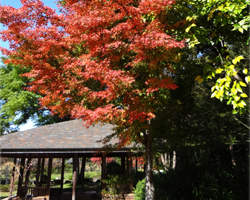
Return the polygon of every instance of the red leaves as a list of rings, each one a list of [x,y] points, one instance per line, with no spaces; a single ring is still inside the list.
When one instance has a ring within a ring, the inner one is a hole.
[[[160,12],[165,10],[166,7],[175,3],[175,1],[169,0],[142,0],[139,6],[140,11],[144,14],[147,14],[152,12],[155,15],[159,14]]]
[[[145,83],[150,86],[147,90],[147,96],[150,92],[151,93],[155,91],[158,91],[160,89],[166,89],[170,90],[170,89],[174,90],[174,89],[178,88],[177,85],[173,84],[171,79],[163,79],[161,80],[157,78],[152,78],[154,79],[150,79]]]
[[[92,162],[97,164],[100,165],[102,164],[102,158],[100,157],[91,157],[91,160]],[[108,163],[115,161],[116,161],[116,160],[110,157],[107,157],[106,160],[107,164]]]
[[[130,126],[133,132],[125,131],[120,133],[121,146],[127,144],[131,139],[135,139],[140,128],[147,129],[146,125],[149,120],[155,117],[155,106],[159,105],[159,90],[165,90],[176,89],[177,87],[168,75],[169,72],[173,73],[168,64],[161,64],[167,61],[171,61],[176,53],[176,49],[184,47],[184,41],[177,41],[165,33],[166,24],[161,21],[162,16],[174,1],[168,0],[143,0],[135,2],[131,0],[95,0],[83,1],[67,0],[65,5],[61,8],[63,15],[57,15],[55,11],[45,6],[38,0],[22,1],[23,7],[19,9],[4,6],[0,7],[1,21],[8,29],[0,32],[2,39],[10,42],[10,50],[1,48],[2,53],[11,57],[5,61],[24,66],[28,66],[32,68],[30,73],[25,74],[25,76],[35,78],[29,89],[44,95],[41,101],[41,105],[62,116],[71,114],[73,118],[80,118],[86,121],[88,126],[94,123],[104,122]],[[138,130],[135,126],[139,126]]]

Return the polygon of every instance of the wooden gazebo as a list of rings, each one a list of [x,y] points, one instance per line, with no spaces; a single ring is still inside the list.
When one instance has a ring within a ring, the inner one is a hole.
[[[77,199],[76,188],[77,179],[79,172],[79,162],[79,158],[82,158],[81,167],[81,172],[82,188],[83,190],[85,165],[87,157],[102,157],[101,178],[106,179],[106,157],[121,157],[121,161],[122,173],[130,173],[132,170],[132,155],[137,152],[130,147],[123,148],[118,150],[116,149],[111,152],[106,152],[99,140],[103,139],[104,137],[113,133],[113,125],[96,125],[93,127],[86,128],[81,120],[71,120],[73,121],[68,121],[35,128],[6,135],[0,137],[0,146],[1,152],[0,156],[3,157],[14,158],[14,163],[20,161],[21,166],[26,166],[33,159],[37,159],[36,182],[35,187],[28,187],[23,185],[29,178],[29,172],[24,177],[24,169],[20,167],[17,195],[16,199],[23,199],[27,193],[32,194],[34,199],[38,199],[49,200],[51,195],[50,194],[51,190],[50,190],[52,166],[52,158],[62,158],[61,185],[58,195],[62,195],[63,187],[64,167],[65,159],[69,158],[73,158],[73,184],[71,196],[73,200]],[[39,183],[42,177],[44,168],[45,158],[48,158],[48,174],[46,183],[46,187],[41,187]],[[12,176],[11,184],[13,185],[14,180],[14,176]],[[118,141],[112,140],[113,144]],[[13,167],[13,173],[15,170]]]

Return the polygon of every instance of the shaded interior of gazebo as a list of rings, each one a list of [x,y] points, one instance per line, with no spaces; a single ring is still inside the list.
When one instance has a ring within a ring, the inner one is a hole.
[[[132,172],[132,157],[136,155],[137,152],[131,146],[117,150],[117,149],[107,152],[100,142],[104,137],[113,133],[113,125],[96,125],[93,127],[86,128],[81,120],[73,120],[44,126],[24,131],[22,131],[6,135],[0,137],[1,153],[1,157],[14,158],[14,165],[18,160],[21,166],[26,166],[33,159],[37,159],[36,179],[34,187],[28,187],[24,184],[29,180],[29,175],[28,171],[24,176],[24,168],[20,168],[17,193],[17,196],[11,197],[14,178],[15,167],[13,167],[13,175],[11,181],[10,194],[9,199],[27,199],[27,193],[34,199],[41,199],[45,200],[54,199],[59,199],[63,200],[70,199],[74,200],[83,199],[91,199],[92,192],[84,192],[84,175],[86,160],[89,157],[102,157],[101,172],[101,179],[106,179],[106,157],[121,157],[121,170],[123,174]],[[51,182],[52,164],[53,158],[62,158],[61,177],[61,185],[56,192],[51,190],[50,186]],[[63,183],[65,159],[69,158],[73,158],[73,183],[72,192],[63,193]],[[45,161],[46,157],[48,160],[48,169],[46,187],[40,185],[44,169]],[[79,180],[81,180],[82,188],[82,192],[76,192],[76,185]],[[82,160],[81,165],[79,170],[79,159]],[[130,188],[132,192],[133,183],[131,183]],[[114,140],[110,142],[113,144],[118,140]]]

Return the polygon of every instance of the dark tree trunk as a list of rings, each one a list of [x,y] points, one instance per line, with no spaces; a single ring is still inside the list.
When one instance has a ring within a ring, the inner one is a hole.
[[[146,176],[145,185],[145,200],[155,200],[155,190],[153,180],[153,162],[152,145],[152,136],[153,135],[149,134],[145,136],[145,145],[146,161],[145,178]]]

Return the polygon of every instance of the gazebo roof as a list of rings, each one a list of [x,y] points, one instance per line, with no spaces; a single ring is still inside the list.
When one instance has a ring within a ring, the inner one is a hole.
[[[102,125],[97,125],[87,128],[83,125],[83,121],[79,120],[73,120],[39,127],[24,131],[16,132],[11,134],[5,135],[0,137],[0,144],[1,154],[12,153],[29,153],[56,152],[61,153],[65,152],[92,153],[103,148],[103,144],[97,141],[101,140],[105,137],[113,133],[114,126],[108,124],[101,126]],[[118,151],[120,152],[123,151],[128,151],[128,148],[124,148]],[[110,143],[113,144],[119,140],[114,140]],[[118,150],[114,150],[117,152]]]

